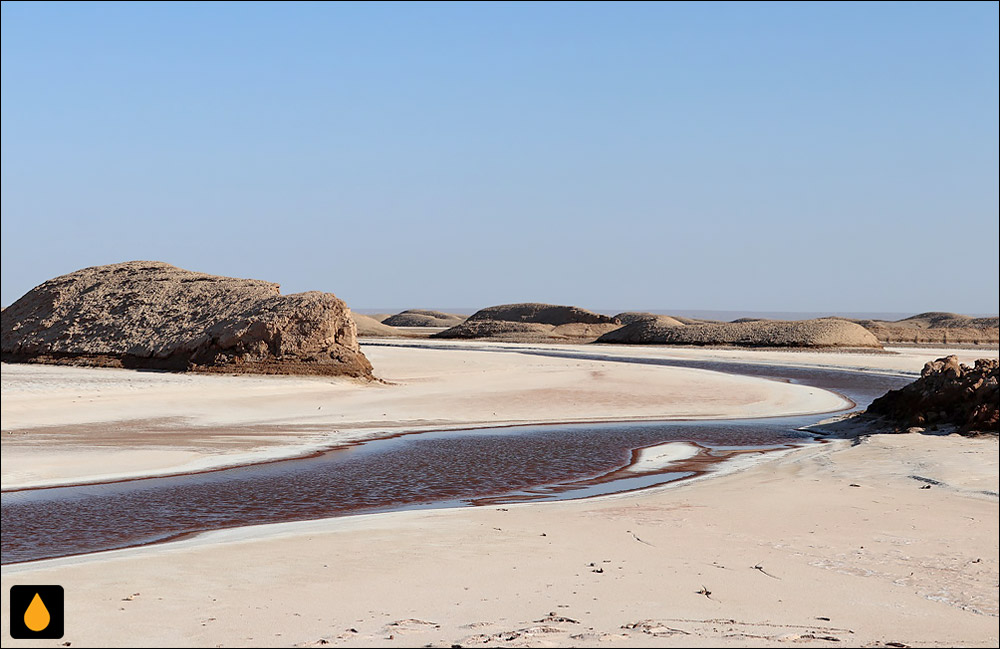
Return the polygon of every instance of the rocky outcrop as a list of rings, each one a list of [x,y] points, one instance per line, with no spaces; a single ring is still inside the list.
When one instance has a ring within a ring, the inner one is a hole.
[[[534,303],[522,303],[489,307],[478,311],[461,324],[431,336],[438,338],[488,338],[512,342],[538,342],[555,341],[589,342],[607,332],[619,327],[621,323],[614,318],[577,307]]]
[[[601,336],[596,342],[607,343],[715,346],[775,347],[825,348],[832,347],[843,347],[880,348],[881,346],[872,334],[859,325],[841,320],[821,320],[787,321],[761,320],[727,323],[678,325],[647,319],[637,321]]]
[[[465,321],[465,316],[430,310],[410,309],[388,317],[382,320],[383,324],[395,327],[453,327]]]
[[[891,391],[871,403],[865,413],[881,417],[898,429],[933,426],[954,425],[964,432],[972,431],[994,433],[1000,432],[1000,389],[997,384],[1000,377],[1000,363],[995,359],[978,359],[973,367],[960,364],[956,356],[949,356],[926,364],[919,379],[900,389]]]
[[[941,312],[927,312],[896,321],[868,320],[850,320],[863,326],[874,334],[880,342],[888,344],[958,344],[997,345],[1000,341],[1000,320],[996,317],[974,318],[958,314]]]
[[[162,262],[135,261],[83,269],[48,281],[30,291],[3,312],[0,348],[4,362],[41,362],[121,367],[249,373],[342,375],[371,378],[372,366],[359,350],[355,324],[348,306],[333,294],[315,291],[281,296],[278,284],[263,281],[214,276],[181,269]]]

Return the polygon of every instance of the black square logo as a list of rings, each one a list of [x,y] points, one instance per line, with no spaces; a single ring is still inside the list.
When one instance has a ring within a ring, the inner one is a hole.
[[[17,585],[10,588],[10,636],[16,639],[55,639],[62,638],[64,631],[64,591],[61,585]]]

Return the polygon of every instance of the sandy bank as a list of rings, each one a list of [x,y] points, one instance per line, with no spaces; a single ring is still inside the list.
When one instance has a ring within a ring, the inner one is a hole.
[[[623,348],[618,345],[592,344],[585,345],[557,344],[520,344],[485,341],[401,341],[397,339],[370,339],[368,345],[387,345],[410,346],[416,344],[423,348],[507,351],[512,353],[553,352],[561,356],[616,359],[664,359],[739,362],[780,366],[815,367],[884,372],[917,377],[925,362],[950,355],[956,355],[962,363],[971,364],[976,358],[998,358],[1000,350],[996,346],[968,347],[915,347],[909,346],[887,347],[883,350],[831,350],[815,351],[799,349],[747,349],[714,347],[638,346]]]
[[[407,430],[424,430],[546,422],[750,417],[832,411],[847,405],[837,395],[814,388],[700,370],[614,362],[615,347],[605,353],[610,360],[548,357],[519,353],[520,346],[470,345],[422,342],[399,347],[366,345],[364,350],[386,384],[367,384],[346,379],[178,374],[107,369],[4,364],[2,370],[2,485],[4,489],[196,470],[301,454],[340,443]]]
[[[455,510],[419,511],[224,531],[176,544],[3,568],[3,589],[18,583],[61,583],[67,592],[66,638],[75,645],[187,645],[474,646],[781,646],[785,644],[879,646],[893,641],[913,646],[996,646],[998,557],[997,440],[907,435],[876,436],[855,447],[845,441],[800,449],[738,473],[667,488],[593,500]]]

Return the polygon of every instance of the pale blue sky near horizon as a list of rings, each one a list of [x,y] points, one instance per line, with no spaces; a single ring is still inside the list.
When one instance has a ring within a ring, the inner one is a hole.
[[[611,309],[914,313],[931,310],[994,315],[1000,302],[998,3],[2,3],[0,177],[2,301],[6,306],[44,280],[85,267],[136,259],[156,259],[201,272],[278,281],[285,292],[332,291],[354,308],[478,306],[530,300]]]

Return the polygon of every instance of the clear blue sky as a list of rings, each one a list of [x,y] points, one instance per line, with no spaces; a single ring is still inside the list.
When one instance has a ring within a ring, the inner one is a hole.
[[[194,270],[278,281],[286,292],[317,289],[335,292],[355,308],[485,305],[527,300],[610,308],[997,313],[1000,290],[998,250],[998,3],[785,4],[578,4],[2,3],[2,302],[6,305],[50,277],[88,266],[152,258]]]

